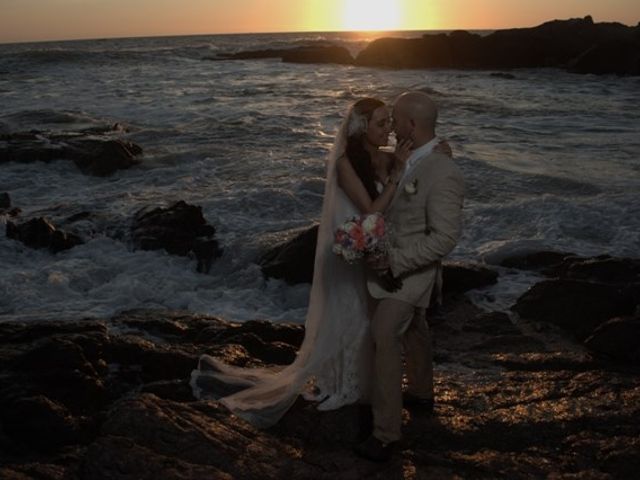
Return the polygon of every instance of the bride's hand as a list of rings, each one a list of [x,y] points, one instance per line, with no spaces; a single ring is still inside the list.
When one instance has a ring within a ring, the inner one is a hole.
[[[434,150],[437,152],[442,153],[446,155],[452,159],[453,155],[452,149],[450,145],[447,141],[443,139],[435,146]]]
[[[411,154],[411,148],[413,144],[413,141],[409,139],[406,139],[399,142],[396,146],[394,153],[395,164],[394,165],[394,169],[401,171],[403,171],[406,164],[406,162]]]

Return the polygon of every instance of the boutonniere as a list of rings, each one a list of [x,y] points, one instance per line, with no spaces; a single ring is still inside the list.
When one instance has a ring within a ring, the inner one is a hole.
[[[413,181],[406,184],[404,188],[404,190],[407,194],[411,195],[415,195],[417,193],[418,189],[418,179],[414,179]]]

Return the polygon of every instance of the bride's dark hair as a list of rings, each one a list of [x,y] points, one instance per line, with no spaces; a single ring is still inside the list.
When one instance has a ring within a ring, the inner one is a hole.
[[[371,119],[375,110],[385,105],[383,101],[373,98],[363,98],[355,103],[352,109],[345,153],[372,200],[376,199],[379,195],[375,183],[375,172],[371,160],[371,156],[364,147],[363,143],[367,130],[368,123]]]

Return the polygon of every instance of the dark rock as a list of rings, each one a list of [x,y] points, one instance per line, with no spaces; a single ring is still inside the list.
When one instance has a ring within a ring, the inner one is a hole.
[[[28,447],[43,451],[57,450],[66,445],[77,443],[81,441],[80,429],[77,422],[64,406],[52,401],[42,394],[38,396],[18,399],[13,402],[3,405],[1,414],[5,432],[14,440]]]
[[[199,337],[201,341],[207,341],[211,340],[217,343],[226,343],[229,338],[239,335],[249,334],[256,336],[267,342],[281,342],[299,348],[304,338],[305,331],[303,325],[283,324],[276,324],[265,321],[246,321],[231,328],[227,325],[224,329],[215,329],[210,337]]]
[[[570,66],[575,71],[582,73],[599,73],[638,74],[638,50],[640,43],[636,29],[615,23],[594,23],[590,16],[582,19],[554,20],[532,28],[499,30],[485,37],[462,31],[456,31],[449,34],[427,34],[420,38],[407,39],[393,38],[384,38],[373,41],[355,59],[356,65],[398,68],[468,68],[497,69],[550,67],[563,68]]]
[[[256,335],[251,333],[240,333],[233,335],[229,335],[224,341],[231,344],[237,344],[243,346],[251,355],[268,364],[285,365],[292,363],[295,359],[297,354],[297,349],[287,343],[281,342],[266,342]]]
[[[354,60],[347,48],[335,46],[329,46],[325,47],[306,47],[285,51],[282,56],[282,61],[290,63],[321,63],[344,64],[353,64]]]
[[[29,247],[37,249],[47,248],[54,253],[70,249],[76,246],[84,243],[78,236],[59,230],[47,219],[43,217],[39,217],[18,225],[8,220],[6,226],[6,237],[20,241]]]
[[[538,270],[547,269],[561,265],[564,259],[569,256],[573,256],[573,254],[560,252],[548,251],[542,251],[528,254],[509,257],[501,261],[500,265],[505,267],[526,270]]]
[[[139,384],[178,378],[187,378],[197,362],[197,356],[176,347],[170,348],[133,335],[122,335],[111,340],[109,347],[105,354],[105,359],[109,364],[126,365],[133,367],[123,373],[126,377],[128,383]]]
[[[592,334],[585,341],[586,346],[593,351],[606,355],[616,360],[629,363],[636,366],[640,365],[640,316],[629,316],[631,317],[615,318],[610,320],[602,324],[594,330]]]
[[[8,193],[0,193],[0,209],[7,209],[11,207],[11,201],[10,197]]]
[[[0,465],[0,478],[4,480],[67,480],[73,476],[63,465],[46,464],[38,462],[39,463],[20,465]]]
[[[623,370],[588,357],[582,350],[564,351],[543,335],[535,338],[512,331],[506,314],[482,313],[462,296],[438,313],[446,318],[432,326],[437,356],[447,360],[436,365],[436,408],[434,418],[409,409],[403,413],[403,440],[398,452],[384,468],[353,456],[351,449],[358,431],[358,407],[351,405],[329,412],[317,411],[316,404],[298,399],[280,422],[269,430],[258,430],[227,411],[218,401],[193,401],[186,382],[200,352],[212,354],[232,365],[237,351],[248,349],[224,343],[237,340],[291,345],[300,341],[304,330],[299,325],[274,325],[263,321],[240,324],[186,312],[135,310],[104,321],[0,323],[0,478],[39,480],[83,480],[172,479],[199,480],[203,478],[291,479],[322,478],[383,480],[408,476],[439,478],[500,478],[633,478],[640,435],[640,378],[630,365]],[[108,388],[107,402],[97,406],[92,398],[75,394],[78,385],[65,379],[75,371],[86,376],[101,375]],[[25,418],[25,431],[18,431],[19,422],[6,417]],[[108,373],[100,373],[100,361],[108,363]],[[256,358],[244,365],[265,366]],[[485,328],[466,328],[484,323]]]
[[[208,273],[213,260],[222,255],[222,251],[214,237],[216,228],[207,224],[202,214],[202,207],[190,205],[183,201],[179,201],[167,208],[157,208],[149,211],[143,209],[136,214],[132,228],[133,241],[137,248],[145,250],[154,250],[163,249],[171,254],[185,256],[192,252],[196,255],[198,262],[197,271],[203,273]]]
[[[474,350],[493,353],[503,353],[507,352],[514,353],[519,353],[540,352],[546,350],[544,343],[541,341],[532,337],[519,334],[509,334],[507,335],[497,335],[491,338],[482,341],[472,346]]]
[[[138,156],[142,154],[142,149],[134,143],[125,141],[119,139],[111,140],[84,139],[73,142],[70,146],[73,150],[68,153],[65,153],[65,157],[69,156],[83,173],[96,176],[109,176],[121,169],[127,169],[140,163]]]
[[[281,58],[288,49],[263,49],[261,50],[254,50],[231,53],[221,53],[214,57],[206,57],[205,60],[219,61],[234,60],[247,60],[258,59]]]
[[[82,465],[82,478],[97,480],[119,478],[150,478],[195,479],[200,478],[231,479],[235,478],[252,479],[276,478],[285,472],[287,463],[296,462],[292,451],[276,439],[254,429],[243,422],[231,421],[223,408],[217,408],[205,415],[191,406],[162,400],[152,395],[144,394],[135,398],[122,400],[115,405],[103,426],[101,438],[89,449]],[[240,451],[248,454],[247,461],[239,460]]]
[[[213,328],[202,331],[198,338],[199,342],[214,344],[229,344],[242,346],[252,356],[267,364],[276,364],[280,365],[292,363],[295,359],[296,353],[304,338],[304,327],[300,325],[291,325],[287,324],[279,325],[264,321],[248,321],[232,327],[227,326],[223,329]]]
[[[544,273],[563,278],[623,285],[635,283],[640,283],[640,259],[622,258],[618,258],[605,255],[601,256],[587,258],[577,257],[566,257],[560,264],[553,268],[546,269]]]
[[[632,314],[636,306],[635,298],[628,289],[618,287],[610,285],[571,280],[550,280],[536,284],[520,297],[512,309],[524,319],[555,324],[571,332],[579,339],[583,340],[599,325],[614,317]]]
[[[183,379],[177,380],[165,380],[148,383],[142,386],[139,393],[150,393],[160,398],[177,402],[188,402],[194,399],[191,387],[187,378]]]
[[[467,262],[451,261],[443,261],[443,294],[451,294],[462,293],[473,289],[485,287],[497,283],[498,273],[481,265]]]
[[[463,325],[462,330],[466,332],[477,332],[489,335],[512,335],[520,333],[519,329],[514,325],[508,315],[503,312],[489,312],[478,315],[471,318]]]
[[[314,261],[318,230],[318,225],[305,229],[296,235],[291,239],[275,247],[262,256],[258,262],[261,267],[263,274],[268,277],[283,279],[289,284],[304,283],[311,283],[313,278]]]
[[[372,42],[362,51],[358,54],[355,61],[355,65],[398,68],[453,68],[454,63],[447,35],[434,35],[415,39],[385,38],[377,39]]]
[[[24,163],[40,161],[47,162],[63,159],[73,161],[83,173],[98,176],[108,176],[120,169],[125,169],[140,163],[139,157],[142,153],[142,149],[136,144],[120,139],[115,139],[108,135],[99,135],[70,132],[58,134],[33,131],[0,135],[0,163],[12,161]]]
[[[560,371],[575,372],[583,372],[593,370],[599,368],[599,364],[592,359],[586,354],[561,351],[559,352],[543,352],[507,353],[503,353],[495,356],[494,363],[503,368],[510,370],[524,372],[556,372]]]
[[[640,75],[640,42],[628,40],[611,40],[595,45],[587,50],[569,63],[570,71],[577,73],[632,75]]]
[[[28,386],[18,387],[14,385],[4,392],[5,397],[10,398],[28,393],[35,394],[39,392],[46,391],[49,398],[64,405],[75,413],[84,412],[90,407],[93,412],[102,408],[107,400],[107,393],[103,378],[104,368],[96,358],[95,365],[88,359],[81,345],[84,339],[80,336],[68,338],[53,337],[36,343],[27,351],[10,362],[13,372],[24,376],[23,381],[28,381]]]
[[[246,51],[231,53],[224,53],[220,54],[216,57],[205,59],[218,61],[223,60],[241,60],[258,59],[281,58],[283,62],[294,63],[322,63],[345,64],[352,64],[354,59],[346,48],[328,44],[322,44],[280,49],[269,49]]]
[[[598,452],[603,471],[609,474],[616,479],[631,479],[635,478],[640,470],[640,439],[637,437],[623,437],[614,445],[608,445],[604,441],[603,449]]]
[[[512,74],[508,73],[500,72],[495,72],[490,74],[491,78],[492,77],[510,80],[515,79],[516,79],[516,76]]]

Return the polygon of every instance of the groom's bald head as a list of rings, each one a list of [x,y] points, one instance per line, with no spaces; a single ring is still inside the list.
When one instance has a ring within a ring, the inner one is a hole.
[[[396,123],[396,133],[399,139],[411,138],[414,142],[416,147],[431,140],[435,135],[435,129],[438,116],[438,110],[436,105],[430,97],[424,93],[420,92],[407,92],[400,95],[394,103],[393,112],[394,119]]]

